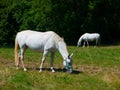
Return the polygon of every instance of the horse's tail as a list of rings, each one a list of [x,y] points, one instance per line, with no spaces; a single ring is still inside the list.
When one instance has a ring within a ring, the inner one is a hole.
[[[15,41],[15,45],[14,54],[15,61],[15,65],[18,66],[19,61],[18,56],[18,51],[19,47],[18,42],[16,37]]]

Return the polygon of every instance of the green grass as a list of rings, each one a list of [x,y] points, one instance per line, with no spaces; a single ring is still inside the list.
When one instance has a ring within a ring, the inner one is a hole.
[[[73,64],[74,72],[73,74],[69,74],[65,72],[62,71],[63,65],[62,66],[63,61],[61,55],[57,52],[56,52],[54,64],[56,71],[55,73],[50,72],[48,69],[50,65],[49,61],[50,55],[48,55],[45,62],[43,66],[46,69],[41,73],[40,74],[38,70],[42,56],[42,53],[36,52],[30,51],[32,50],[27,50],[25,54],[25,64],[28,70],[27,72],[24,72],[22,68],[18,70],[16,70],[16,68],[14,64],[14,49],[12,48],[0,48],[0,90],[120,90],[120,46],[115,46],[99,47],[93,48],[95,47],[83,48],[78,48],[74,46],[69,46],[68,49],[70,53],[73,53]]]

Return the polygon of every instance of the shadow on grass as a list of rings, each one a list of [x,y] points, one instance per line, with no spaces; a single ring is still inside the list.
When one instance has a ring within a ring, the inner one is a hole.
[[[65,72],[70,73],[68,72],[67,71],[64,67],[63,69],[61,68],[54,68],[55,72],[63,72],[67,73]],[[74,70],[73,71],[71,74],[77,74],[84,73],[82,71]],[[45,70],[46,71],[50,71],[51,73],[51,69],[49,68],[42,68],[43,72]],[[36,70],[39,70],[39,68],[36,68]],[[29,70],[30,70],[30,69],[29,68]]]
[[[68,73],[70,72],[66,72],[68,71],[64,68],[54,68],[55,72]],[[84,72],[77,70],[73,70],[71,74],[79,74]],[[28,71],[34,70],[38,70],[39,71],[41,69],[37,68],[27,68]],[[43,71],[47,71],[51,72],[51,69],[49,68],[42,68]],[[18,68],[21,70],[23,70],[23,68]],[[15,66],[14,68],[16,68]]]

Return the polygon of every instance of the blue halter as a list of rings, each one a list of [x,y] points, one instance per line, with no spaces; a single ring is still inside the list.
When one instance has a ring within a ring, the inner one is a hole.
[[[68,69],[73,67],[69,65],[67,61],[68,60],[64,60],[66,64],[65,68]]]

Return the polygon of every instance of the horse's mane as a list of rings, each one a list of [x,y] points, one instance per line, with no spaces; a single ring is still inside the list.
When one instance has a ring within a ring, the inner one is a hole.
[[[54,33],[54,36],[57,42],[62,41],[63,41],[63,37],[62,39],[58,34]]]

